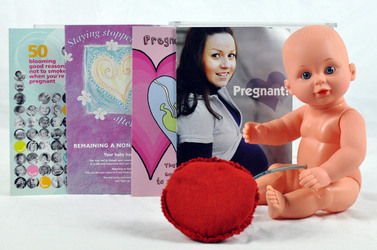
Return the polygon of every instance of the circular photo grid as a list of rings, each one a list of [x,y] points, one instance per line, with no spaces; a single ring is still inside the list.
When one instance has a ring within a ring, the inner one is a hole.
[[[15,154],[13,163],[14,167],[14,176],[13,183],[17,189],[35,189],[60,188],[67,185],[66,172],[67,167],[66,158],[66,134],[65,111],[65,93],[60,93],[56,92],[52,93],[46,91],[29,97],[25,93],[25,85],[23,81],[26,76],[20,71],[15,72],[14,97],[13,96],[14,103],[13,108],[14,116],[13,137]]]

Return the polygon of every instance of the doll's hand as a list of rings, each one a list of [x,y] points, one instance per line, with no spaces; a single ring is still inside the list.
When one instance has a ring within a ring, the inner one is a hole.
[[[259,138],[263,137],[267,135],[267,128],[262,124],[257,123],[253,122],[249,122],[247,123],[246,123],[244,128],[243,129],[243,137],[247,143],[252,143],[256,144]]]
[[[311,190],[328,186],[331,182],[330,178],[327,173],[326,171],[319,167],[314,167],[316,168],[312,168],[304,170],[300,173],[299,178],[300,184],[305,187]]]

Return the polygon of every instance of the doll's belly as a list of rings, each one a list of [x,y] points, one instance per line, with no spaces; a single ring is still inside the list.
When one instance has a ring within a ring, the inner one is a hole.
[[[297,160],[299,165],[306,165],[310,168],[319,166],[325,162],[340,148],[339,144],[330,143],[322,142],[313,138],[302,138],[298,151]]]

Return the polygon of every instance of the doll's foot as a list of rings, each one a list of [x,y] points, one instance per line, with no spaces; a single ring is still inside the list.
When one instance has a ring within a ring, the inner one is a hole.
[[[269,185],[267,188],[266,196],[268,208],[268,212],[271,218],[274,219],[280,218],[284,210],[285,210],[286,202],[285,198],[282,193],[274,189]]]

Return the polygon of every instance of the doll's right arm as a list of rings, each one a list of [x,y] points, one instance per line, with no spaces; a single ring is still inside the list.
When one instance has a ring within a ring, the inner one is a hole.
[[[301,125],[305,109],[305,106],[302,107],[291,112],[281,118],[273,120],[269,122],[265,123],[260,123],[250,122],[246,123],[243,132],[243,137],[247,143],[257,144],[276,145],[280,145],[288,143],[301,137],[300,130]]]

